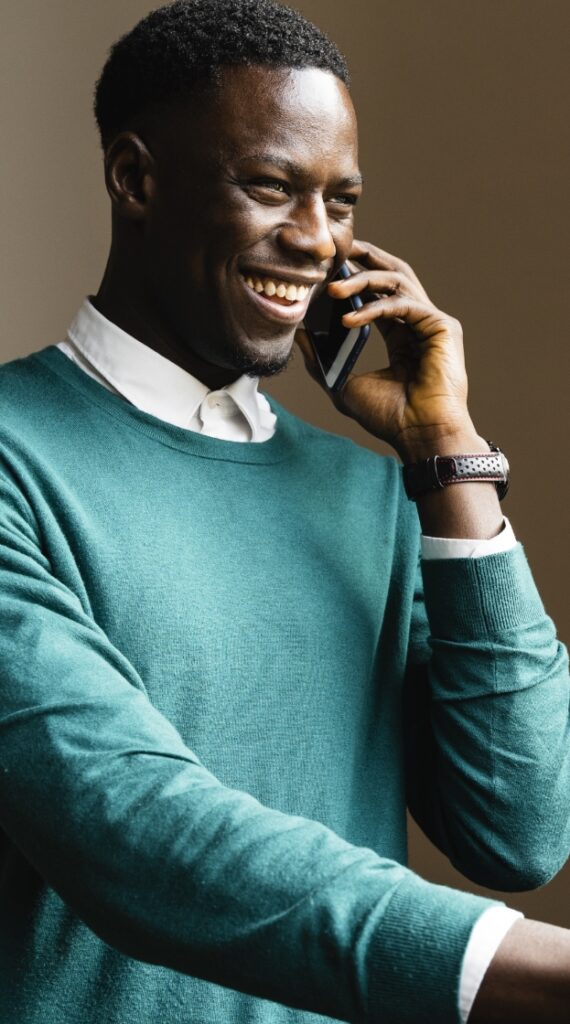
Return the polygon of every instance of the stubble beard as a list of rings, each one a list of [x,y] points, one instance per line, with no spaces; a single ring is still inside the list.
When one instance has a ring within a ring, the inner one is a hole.
[[[273,377],[285,371],[293,358],[294,348],[293,344],[285,356],[271,358],[261,354],[255,355],[242,349],[236,345],[233,350],[232,357],[232,362],[236,370],[240,370],[242,374],[254,378]]]

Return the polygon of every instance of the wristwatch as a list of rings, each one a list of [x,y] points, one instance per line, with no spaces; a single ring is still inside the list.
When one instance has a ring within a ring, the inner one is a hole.
[[[504,454],[498,446],[488,441],[490,453],[435,456],[403,467],[403,475],[404,485],[408,498],[415,501],[424,494],[441,489],[448,485],[472,482],[495,482],[499,500],[503,500],[508,490],[509,482],[509,464]]]

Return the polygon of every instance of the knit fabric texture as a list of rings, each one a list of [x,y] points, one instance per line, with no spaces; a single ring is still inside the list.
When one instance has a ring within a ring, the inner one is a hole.
[[[110,394],[53,347],[0,368],[0,1022],[26,1024],[307,1024],[329,1019],[386,1024],[457,1024],[459,972],[471,929],[491,901],[424,881],[406,867],[406,806],[457,867],[475,881],[506,890],[541,884],[561,866],[570,848],[569,686],[566,654],[542,605],[521,548],[477,560],[431,561],[418,571],[419,532],[415,507],[405,498],[398,463],[306,424],[271,401],[279,420],[276,435],[262,445],[220,441],[166,424]]]

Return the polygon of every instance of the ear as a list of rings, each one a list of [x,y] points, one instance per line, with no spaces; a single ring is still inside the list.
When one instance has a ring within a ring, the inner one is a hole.
[[[133,132],[124,132],[115,137],[105,154],[105,182],[114,210],[119,216],[133,220],[143,220],[147,216],[149,204],[154,196],[156,180],[154,159],[141,138]]]

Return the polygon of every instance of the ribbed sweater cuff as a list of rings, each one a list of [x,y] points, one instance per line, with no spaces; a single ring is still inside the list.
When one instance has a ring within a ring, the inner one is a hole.
[[[545,613],[523,550],[520,544],[512,550],[475,559],[451,559],[422,562],[426,607],[432,635],[443,639],[462,640],[480,639],[513,629],[519,629],[540,619]]]
[[[372,939],[369,951],[369,998],[367,1020],[378,1023],[388,1021],[392,1024],[415,1024],[419,1021],[431,1021],[440,1024],[460,1024],[459,985],[464,954],[474,925],[483,913],[498,902],[430,883],[415,876],[408,876],[399,886],[383,912],[382,927]]]

